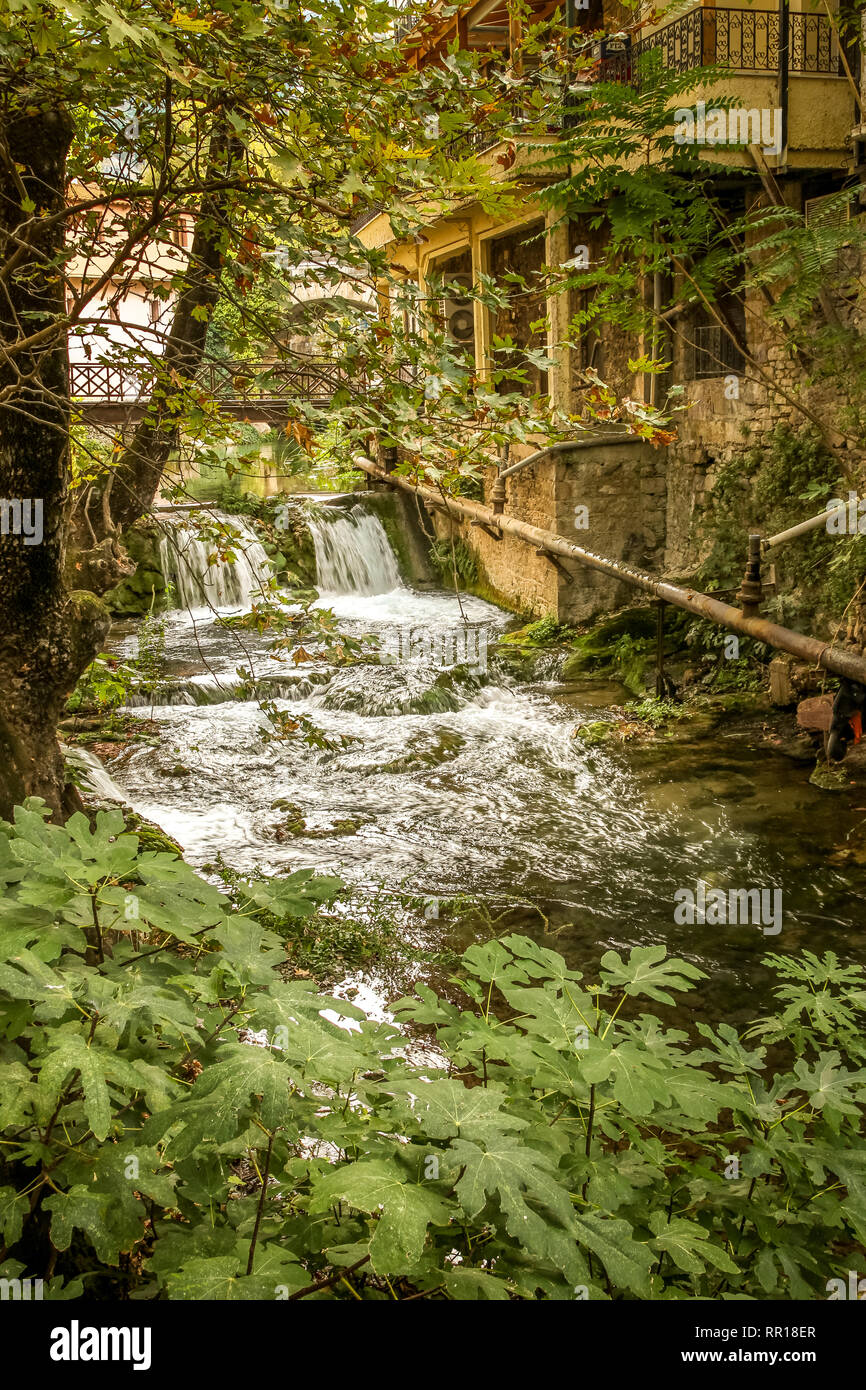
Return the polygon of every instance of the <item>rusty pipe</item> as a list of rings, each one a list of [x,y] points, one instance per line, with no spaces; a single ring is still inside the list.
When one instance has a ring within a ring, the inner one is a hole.
[[[558,535],[507,515],[494,515],[489,508],[466,499],[449,498],[429,488],[414,484],[402,476],[386,473],[369,459],[355,456],[355,465],[370,475],[413,494],[455,517],[479,521],[487,526],[515,536],[536,548],[540,547],[633,586],[674,606],[790,654],[835,674],[866,685],[866,659],[815,638],[780,626],[760,617],[744,615],[739,609],[701,592],[671,584],[621,562],[611,560],[580,547]]]

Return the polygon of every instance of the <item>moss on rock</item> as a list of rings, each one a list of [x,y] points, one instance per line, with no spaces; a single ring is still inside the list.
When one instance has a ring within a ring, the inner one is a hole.
[[[105,595],[105,604],[114,617],[142,616],[151,610],[156,611],[166,606],[167,581],[163,572],[160,551],[161,532],[155,524],[144,522],[138,522],[122,534],[121,543],[136,566],[134,573]]]
[[[597,673],[605,670],[613,674],[633,693],[640,695],[646,691],[645,670],[654,649],[656,626],[656,613],[645,606],[625,609],[598,622],[588,631],[575,638],[561,668],[562,679],[571,680],[589,672]]]

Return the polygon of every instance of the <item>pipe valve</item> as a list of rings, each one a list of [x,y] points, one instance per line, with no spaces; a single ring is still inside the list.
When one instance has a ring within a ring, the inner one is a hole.
[[[759,534],[750,534],[748,560],[745,572],[736,596],[740,602],[743,615],[747,617],[758,613],[764,592],[761,571],[761,559],[762,539]]]
[[[503,515],[506,497],[506,485],[503,477],[497,476],[493,484],[491,491],[491,499],[492,511],[494,515]]]

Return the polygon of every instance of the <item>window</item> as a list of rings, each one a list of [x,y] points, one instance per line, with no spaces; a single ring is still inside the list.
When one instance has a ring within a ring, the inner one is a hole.
[[[740,374],[744,368],[744,359],[741,352],[724,328],[718,323],[696,325],[693,331],[694,357],[693,376],[697,379],[713,377],[729,373]]]

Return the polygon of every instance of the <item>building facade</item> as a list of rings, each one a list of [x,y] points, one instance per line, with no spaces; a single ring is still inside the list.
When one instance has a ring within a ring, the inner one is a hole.
[[[641,353],[671,362],[666,380],[682,384],[691,407],[680,419],[675,443],[657,450],[637,440],[587,445],[534,465],[510,479],[507,509],[595,551],[675,578],[691,577],[707,554],[701,525],[721,473],[786,426],[795,432],[821,412],[826,385],[812,388],[768,318],[766,295],[736,291],[714,309],[691,292],[687,275],[664,286],[664,303],[675,305],[650,339],[636,343],[602,320],[578,334],[569,329],[593,295],[576,287],[553,297],[522,295],[520,306],[492,312],[475,298],[442,306],[454,339],[473,357],[479,378],[491,372],[491,339],[507,333],[521,349],[544,347],[555,365],[531,375],[531,387],[563,410],[580,414],[586,368],[592,368],[620,394],[655,402],[665,379],[628,367]],[[584,59],[573,90],[589,90],[597,79],[640,87],[641,56],[654,51],[662,68],[683,78],[676,103],[695,117],[691,132],[709,169],[718,164],[718,204],[733,218],[777,201],[817,222],[829,197],[859,182],[866,163],[860,113],[859,45],[839,37],[838,13],[802,0],[763,10],[746,3],[644,11],[645,20],[619,5],[590,0],[587,8],[567,7],[578,34],[597,37],[589,70]],[[537,130],[488,143],[477,135],[474,152],[494,176],[520,190],[520,215],[505,222],[471,202],[431,217],[411,243],[394,240],[387,210],[370,211],[357,220],[356,233],[368,246],[386,247],[394,274],[415,280],[422,297],[438,278],[474,283],[482,273],[499,281],[515,270],[530,283],[585,248],[591,264],[604,256],[608,232],[596,215],[565,219],[545,192],[567,170],[553,163]],[[571,621],[591,616],[622,598],[613,582],[583,573],[571,581],[516,542],[497,541],[468,526],[462,533],[503,598]],[[449,44],[479,50],[490,64],[507,65],[533,88],[532,58],[520,55],[526,13],[498,0],[480,0],[448,16],[435,6],[402,21],[408,47],[417,65],[440,61]],[[717,101],[727,111],[731,138],[719,144],[708,121]],[[573,171],[581,160],[578,124],[569,141]],[[554,13],[555,5],[531,4],[532,18],[540,22]],[[791,497],[791,523],[808,514],[799,498]],[[650,279],[643,288],[648,303],[661,291]],[[721,69],[718,81],[706,82],[706,67]],[[496,473],[493,459],[485,482],[487,496]],[[857,217],[860,204],[855,199],[845,216]],[[761,515],[748,523],[762,530]]]

